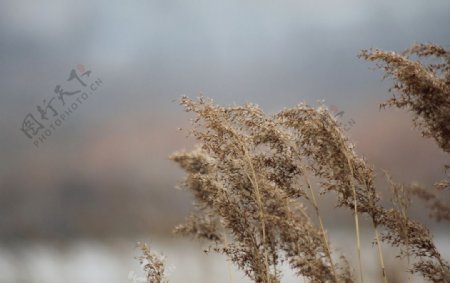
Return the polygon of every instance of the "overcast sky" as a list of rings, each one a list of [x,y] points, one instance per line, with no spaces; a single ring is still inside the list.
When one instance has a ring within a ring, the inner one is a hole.
[[[372,65],[355,57],[361,49],[373,47],[401,51],[415,42],[432,42],[446,46],[450,45],[450,1],[316,1],[248,1],[238,0],[216,1],[153,1],[147,0],[117,1],[35,1],[5,0],[0,2],[0,143],[3,173],[8,173],[42,157],[69,159],[87,152],[94,136],[107,138],[106,130],[111,134],[109,147],[102,141],[100,150],[107,147],[113,153],[130,147],[130,135],[136,139],[150,142],[149,154],[154,162],[166,162],[165,154],[184,142],[174,143],[175,130],[185,119],[181,110],[172,100],[184,94],[192,96],[202,93],[226,104],[252,101],[271,111],[303,101],[313,104],[322,99],[329,105],[335,105],[346,112],[346,119],[355,118],[361,139],[370,134],[371,121],[378,120],[377,104],[387,98],[389,82],[381,82],[381,73],[370,70]],[[19,129],[26,114],[36,111],[38,104],[55,96],[54,87],[66,81],[71,70],[80,64],[92,71],[92,76],[103,79],[102,87],[58,129],[41,148],[37,149]],[[393,133],[397,120],[387,125]],[[364,121],[369,128],[365,134],[361,125]]]

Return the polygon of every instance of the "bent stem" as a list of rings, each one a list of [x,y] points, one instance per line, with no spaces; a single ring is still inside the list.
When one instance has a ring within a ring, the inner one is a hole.
[[[326,250],[327,256],[329,259],[334,279],[335,277],[335,282],[339,282],[338,279],[335,266],[331,254],[331,250],[327,237],[320,211],[316,197],[310,181],[308,176],[306,172],[307,172],[301,158],[301,154],[294,148],[296,147],[291,145],[291,148],[296,152],[298,161],[299,161],[300,168],[303,173],[303,177],[306,184],[307,185],[311,195],[312,203],[319,221],[319,224],[323,238],[324,243]],[[289,143],[288,141],[285,142]]]
[[[249,156],[247,151],[243,148],[247,159],[249,164],[253,179],[249,178],[255,190],[255,194],[259,211],[260,215],[261,222],[262,236],[262,240],[264,248],[264,261],[266,269],[266,279],[268,283],[270,283],[269,267],[268,260],[268,256],[266,246],[266,234],[265,227],[264,214],[262,201],[260,192],[256,176],[256,172],[255,171],[251,160]]]
[[[311,196],[313,203],[314,208],[319,221],[320,228],[323,236],[324,243],[326,248],[327,256],[329,257],[330,263],[334,278],[335,278],[335,282],[339,282],[337,276],[335,266],[331,256],[331,250],[328,241],[326,233],[318,204],[313,190],[308,177],[307,176],[305,172],[304,174],[304,178],[307,185],[310,191]]]
[[[383,280],[384,283],[388,283],[385,267],[384,261],[381,244],[380,237],[378,230],[373,220],[372,222],[373,228],[375,232],[375,237],[377,245],[378,255],[379,255],[380,267],[382,272]]]
[[[355,229],[357,244],[357,249],[358,261],[360,277],[360,283],[364,283],[363,270],[362,266],[361,253],[360,231],[359,227],[358,206],[357,195],[355,186],[354,182],[355,180],[353,167],[351,163],[349,154],[348,149],[345,144],[345,142],[340,132],[338,132],[338,135],[341,145],[342,152],[345,156],[350,173],[350,184],[353,196],[354,216],[355,225]]]
[[[264,209],[260,191],[255,170],[251,158],[245,145],[239,138],[239,137],[228,123],[224,122],[227,125],[228,129],[233,135],[236,142],[241,148],[248,163],[250,170],[251,176],[246,172],[245,172],[254,189],[257,204],[259,212],[259,217],[261,222],[262,238],[262,242],[264,249],[264,263],[266,271],[266,282],[270,283],[270,272],[268,260],[268,253],[266,245],[266,230],[264,216]],[[238,146],[234,145],[238,150],[239,151]]]
[[[354,172],[346,149],[344,148],[343,154],[344,153],[345,154],[351,175],[351,177],[350,181],[354,199],[354,212],[355,228],[357,243],[357,249],[358,259],[360,278],[360,282],[362,283],[364,282],[362,265],[361,254],[361,245],[360,240],[359,221],[358,217],[357,200],[357,196],[355,187],[354,182]]]
[[[261,221],[262,239],[262,243],[264,248],[264,261],[266,272],[266,283],[270,283],[270,279],[268,257],[268,252],[266,246],[266,230],[264,218],[264,214],[263,203],[262,201],[256,174],[252,161],[244,144],[240,140],[236,138],[236,142],[240,145],[248,164],[252,176],[245,172],[252,185],[254,189],[257,204],[259,212],[259,216]],[[233,130],[229,130],[237,137]]]

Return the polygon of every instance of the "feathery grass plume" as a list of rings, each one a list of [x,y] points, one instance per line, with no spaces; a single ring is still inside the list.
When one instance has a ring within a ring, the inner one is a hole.
[[[190,218],[189,223],[178,227],[175,231],[190,232],[201,238],[211,240],[216,244],[215,250],[225,254],[255,282],[280,282],[281,274],[278,267],[285,259],[299,275],[309,278],[312,282],[353,282],[349,268],[343,263],[335,268],[324,232],[313,224],[300,199],[309,201],[302,178],[304,171],[300,158],[293,158],[298,152],[295,146],[295,137],[272,116],[265,114],[258,106],[251,104],[233,107],[221,107],[213,104],[211,100],[200,97],[196,102],[184,96],[181,101],[187,112],[194,112],[197,116],[193,122],[194,127],[191,133],[200,143],[200,147],[191,152],[177,152],[170,157],[188,172],[183,185],[194,193],[196,203],[197,215]],[[232,240],[225,246],[223,239],[226,234],[230,235]]]
[[[363,159],[359,158],[353,150],[354,145],[349,142],[339,124],[325,107],[315,109],[303,104],[301,104],[293,108],[285,109],[276,115],[277,122],[293,132],[299,154],[304,157],[308,170],[321,179],[320,185],[324,193],[333,191],[338,194],[338,206],[350,208],[354,212],[360,277],[361,283],[363,279],[363,274],[360,247],[360,236],[358,215],[362,213],[368,213],[374,221],[375,234],[378,235],[377,226],[375,222],[381,209],[377,206],[379,198],[376,193],[373,183],[373,169],[367,165]],[[379,237],[376,236],[383,276],[386,281]]]
[[[195,101],[183,96],[181,103],[187,111],[196,114],[191,133],[200,143],[200,147],[191,152],[179,152],[170,156],[188,173],[183,185],[194,193],[196,213],[185,225],[177,228],[179,232],[190,233],[197,237],[215,242],[215,250],[225,254],[255,282],[280,282],[281,275],[277,266],[286,259],[297,274],[308,278],[314,282],[354,282],[344,260],[334,265],[324,228],[318,228],[312,222],[306,211],[304,204],[308,201],[317,210],[317,206],[308,176],[319,180],[321,193],[335,192],[338,196],[337,205],[351,209],[355,214],[357,237],[359,237],[357,214],[369,215],[374,226],[384,278],[386,282],[378,226],[384,229],[381,239],[395,246],[402,246],[408,255],[416,257],[412,270],[435,282],[446,282],[449,267],[437,250],[427,229],[407,217],[405,209],[397,209],[402,199],[398,190],[394,208],[386,209],[381,205],[374,184],[374,169],[355,153],[354,147],[345,136],[339,124],[325,107],[314,108],[301,104],[272,115],[265,114],[258,106],[251,104],[232,107],[221,107],[202,97]],[[231,242],[226,245],[223,240],[227,234],[231,236]],[[439,281],[434,278],[444,278]]]
[[[389,184],[393,193],[393,197],[392,202],[394,206],[392,209],[384,210],[379,221],[387,230],[383,233],[382,238],[384,241],[388,242],[393,246],[400,247],[401,250],[400,257],[406,257],[409,265],[412,255],[416,259],[412,266],[411,272],[420,274],[432,282],[450,282],[449,271],[450,273],[450,267],[447,262],[443,259],[433,242],[431,233],[425,227],[409,218],[407,214],[407,209],[410,204],[410,191],[401,184],[394,182],[390,176],[385,172]]]
[[[450,153],[450,50],[433,44],[416,44],[402,53],[388,52],[377,49],[363,50],[358,56],[366,60],[380,62],[377,66],[385,71],[385,77],[394,79],[394,86],[389,90],[399,94],[380,105],[380,107],[391,106],[399,108],[405,108],[412,112],[414,125],[421,130],[423,136],[433,138],[444,152]],[[410,222],[407,227],[408,235],[416,235],[413,252],[417,256],[424,254],[432,259],[420,261],[418,266],[416,263],[414,270],[420,272],[432,282],[449,282],[448,274],[449,270],[448,264],[442,260],[434,246],[430,246],[431,242],[431,235],[416,223]],[[450,201],[441,199],[445,196],[441,192],[439,196],[433,192],[417,186],[413,186],[408,191],[431,204],[432,216],[438,219],[448,219]],[[389,217],[382,216],[386,219],[393,218],[386,223],[393,228],[394,223],[389,223],[396,218],[401,221],[402,217],[398,210],[388,211]],[[442,192],[450,188],[449,180],[444,180],[435,183],[435,187]],[[395,242],[399,239],[397,235],[390,239],[396,238]],[[450,167],[446,165],[446,171]],[[410,59],[415,56],[416,60]]]
[[[402,53],[384,51],[377,49],[363,50],[358,56],[364,59],[371,61],[382,62],[377,66],[385,71],[385,77],[391,78],[395,81],[394,86],[390,89],[401,96],[395,96],[379,106],[392,106],[400,108],[405,108],[414,114],[413,119],[415,126],[419,128],[424,136],[434,138],[444,152],[450,153],[450,51],[440,46],[432,44],[416,44]],[[410,56],[416,56],[419,60],[412,60]],[[433,63],[433,59],[438,60],[438,63]]]
[[[406,257],[407,261],[407,266],[410,267],[410,257],[409,246],[408,223],[408,209],[411,203],[410,192],[401,184],[394,182],[390,174],[386,171],[384,171],[385,176],[390,188],[392,192],[392,196],[391,201],[395,210],[401,213],[401,216],[399,225],[401,236],[405,241],[405,246],[401,247],[400,252],[402,257]],[[408,274],[408,282],[411,282],[410,274]]]
[[[145,243],[138,243],[138,246],[143,254],[137,258],[142,266],[146,274],[147,283],[168,283],[168,280],[166,279],[164,274],[165,270],[165,261],[164,257],[150,250],[150,247]]]
[[[384,78],[391,78],[394,82],[394,86],[388,90],[395,93],[393,97],[380,105],[380,107],[391,106],[399,108],[405,108],[413,113],[413,121],[415,126],[421,130],[423,136],[434,138],[440,148],[446,153],[450,153],[450,50],[440,46],[432,44],[416,44],[401,53],[389,52],[376,49],[363,50],[359,55],[359,57],[369,61],[382,62],[377,64],[377,67],[384,70],[385,74]],[[446,180],[435,183],[435,187],[442,190],[446,189],[450,190],[449,176]],[[444,169],[448,170],[450,165],[446,165]],[[450,207],[450,200],[448,200],[446,205]],[[394,96],[397,92],[400,96],[398,97]],[[416,60],[411,59],[412,56],[418,59]]]

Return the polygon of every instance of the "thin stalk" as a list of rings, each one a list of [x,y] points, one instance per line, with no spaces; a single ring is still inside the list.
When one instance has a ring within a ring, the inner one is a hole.
[[[382,271],[383,281],[384,283],[388,283],[386,271],[384,261],[381,245],[381,242],[379,233],[377,227],[376,227],[374,222],[372,221],[373,228],[375,232],[375,237],[377,245],[378,255],[379,255],[380,267]]]
[[[359,225],[358,208],[357,195],[355,186],[354,181],[354,173],[352,165],[350,161],[350,159],[347,147],[346,148],[345,142],[342,136],[342,134],[339,129],[337,133],[340,139],[342,146],[342,151],[346,158],[348,167],[350,172],[350,183],[353,195],[354,201],[354,211],[355,229],[357,244],[357,249],[358,261],[360,277],[360,282],[363,283],[364,281],[363,270],[362,266],[361,253],[361,249],[360,232]]]
[[[372,215],[372,225],[375,233],[375,237],[377,246],[377,249],[379,261],[384,283],[388,283],[387,277],[382,250],[381,241],[379,233],[377,227],[374,217]],[[369,194],[369,203],[371,207],[374,205],[373,200],[371,196],[373,195]],[[369,191],[369,186],[367,181],[366,179],[365,184],[365,185],[368,191]]]
[[[251,176],[246,172],[246,174],[250,181],[253,187],[255,192],[256,200],[259,212],[259,216],[261,221],[262,238],[262,242],[264,249],[264,261],[266,272],[266,283],[270,283],[270,273],[268,261],[268,254],[266,244],[266,230],[264,218],[263,202],[262,201],[256,174],[252,161],[245,146],[238,137],[239,137],[230,126],[229,130],[235,137],[236,142],[240,145],[246,159],[250,168]]]
[[[291,148],[297,153],[299,162],[300,163],[300,167],[303,173],[303,177],[305,182],[309,188],[315,211],[319,221],[319,225],[322,233],[327,255],[330,261],[330,263],[333,275],[335,279],[335,282],[339,282],[337,276],[336,268],[335,267],[334,262],[331,255],[331,250],[327,237],[320,211],[313,189],[305,168],[303,165],[301,158],[301,154],[296,150],[294,146],[291,145]],[[289,143],[289,140],[285,142]]]
[[[253,187],[255,192],[256,200],[259,212],[259,216],[261,220],[262,240],[263,245],[264,249],[264,261],[266,272],[266,283],[270,283],[270,279],[268,259],[268,255],[266,247],[266,231],[264,217],[263,205],[260,192],[255,170],[253,164],[249,155],[244,145],[240,142],[237,138],[236,140],[242,147],[243,152],[246,159],[250,168],[251,176],[245,172],[250,181]]]
[[[337,276],[335,266],[333,260],[331,256],[331,251],[326,234],[326,233],[320,211],[316,198],[308,177],[307,176],[305,172],[304,174],[304,179],[310,191],[311,196],[313,203],[314,208],[319,221],[320,228],[322,233],[324,242],[326,249],[327,255],[329,258],[332,271],[333,275],[335,279],[335,282],[339,282]]]
[[[404,232],[406,239],[406,251],[407,265],[409,269],[410,263],[409,242],[409,236],[407,230],[408,230],[407,223],[407,207],[405,207],[404,203],[403,203],[399,201],[400,206],[404,224],[403,225]],[[403,195],[402,197],[406,198],[404,190],[402,184],[402,189],[399,191],[401,191]],[[411,282],[411,275],[409,271],[408,274],[408,282]]]
[[[256,176],[256,173],[250,158],[246,150],[244,148],[245,155],[248,161],[253,179],[253,182],[250,178],[251,183],[252,183],[255,190],[255,194],[259,211],[260,215],[261,222],[262,236],[262,240],[264,248],[264,261],[266,269],[266,279],[268,283],[270,283],[269,267],[268,260],[268,256],[266,246],[266,231],[265,227],[264,214],[262,201],[260,192],[259,187]]]
[[[361,254],[360,232],[359,227],[358,211],[357,204],[357,196],[355,187],[354,182],[354,172],[350,162],[350,160],[346,151],[344,149],[344,153],[347,159],[347,161],[351,175],[351,181],[350,179],[354,200],[354,209],[355,229],[357,241],[357,248],[358,260],[360,276],[360,282],[362,283],[364,282],[362,265]]]

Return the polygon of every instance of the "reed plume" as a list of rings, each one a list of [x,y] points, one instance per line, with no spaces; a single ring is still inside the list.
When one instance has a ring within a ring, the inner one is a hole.
[[[409,186],[398,183],[385,171],[387,183],[391,190],[391,206],[383,205],[374,181],[376,169],[357,154],[355,147],[347,137],[342,125],[324,105],[313,107],[302,103],[270,115],[254,104],[227,107],[216,105],[212,100],[201,96],[195,100],[183,96],[179,103],[194,116],[189,134],[199,143],[194,150],[187,152],[176,152],[169,157],[187,172],[182,186],[193,193],[195,210],[185,223],[176,227],[174,232],[208,241],[210,245],[209,250],[224,254],[253,281],[259,283],[278,283],[283,278],[279,266],[286,262],[298,275],[312,282],[357,282],[345,255],[337,255],[329,241],[320,206],[320,195],[327,194],[334,195],[336,207],[348,209],[353,213],[359,262],[359,281],[363,283],[364,275],[361,258],[359,216],[368,218],[373,226],[380,263],[380,272],[384,282],[388,282],[385,270],[381,241],[400,249],[399,257],[404,257],[411,271],[432,282],[450,282],[450,268],[437,249],[429,229],[408,217],[411,195],[425,199],[432,209],[431,215],[439,220],[448,220],[449,207],[438,195],[418,186]],[[402,53],[385,52],[377,49],[363,50],[359,56],[367,60],[381,62],[378,66],[395,82],[392,90],[399,94],[381,105],[408,109],[413,115],[414,124],[424,136],[433,138],[444,152],[450,153],[450,52],[438,45],[415,45]],[[447,179],[436,183],[437,191],[445,191],[450,187]],[[433,56],[439,63],[426,63],[419,60]],[[146,271],[159,270],[164,265],[154,264]],[[154,260],[148,250],[143,249],[147,261]],[[313,208],[315,219],[307,208]],[[411,56],[419,58],[415,62]]]

